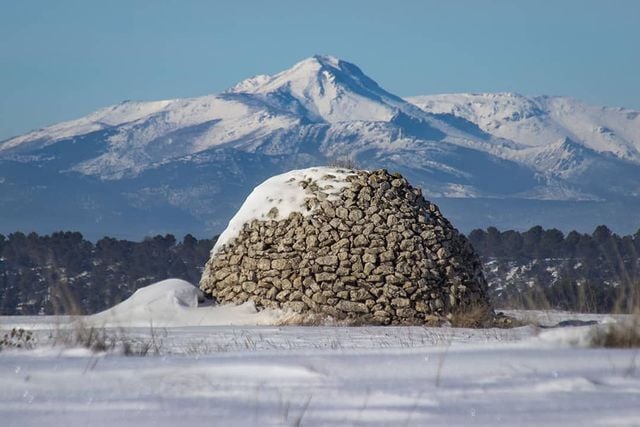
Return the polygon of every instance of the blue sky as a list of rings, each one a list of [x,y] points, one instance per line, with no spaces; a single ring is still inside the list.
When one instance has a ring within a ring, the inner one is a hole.
[[[362,70],[391,92],[401,96],[450,92],[516,91],[525,94],[569,95],[592,103],[640,109],[640,1],[541,0],[537,1],[389,1],[326,0],[318,1],[187,1],[0,0],[0,139],[63,120],[79,117],[98,108],[128,99],[149,100],[203,95],[218,92],[249,76],[278,72],[315,53],[335,55],[361,66]]]

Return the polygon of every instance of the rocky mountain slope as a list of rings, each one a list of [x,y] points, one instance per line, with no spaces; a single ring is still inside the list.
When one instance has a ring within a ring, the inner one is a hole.
[[[423,189],[426,197],[439,203],[444,213],[462,230],[497,224],[502,228],[527,228],[534,224],[588,230],[603,222],[624,233],[637,230],[640,202],[640,113],[629,110],[593,107],[565,98],[528,98],[514,94],[440,95],[403,99],[386,91],[353,64],[328,56],[313,56],[274,76],[259,76],[242,81],[223,93],[194,98],[149,102],[124,102],[76,119],[0,142],[0,209],[4,213],[0,233],[20,229],[47,232],[58,229],[78,229],[93,239],[106,234],[129,238],[160,232],[206,236],[220,232],[252,188],[268,177],[287,170],[351,159],[364,168],[384,167],[398,171]]]

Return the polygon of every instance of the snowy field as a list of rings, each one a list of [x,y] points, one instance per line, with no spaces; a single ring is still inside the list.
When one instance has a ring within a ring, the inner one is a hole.
[[[406,426],[415,425],[640,426],[640,357],[637,350],[591,349],[583,345],[590,332],[615,318],[542,311],[508,313],[550,326],[567,319],[600,322],[594,325],[554,328],[522,327],[509,330],[405,327],[312,327],[278,326],[283,320],[281,312],[256,313],[251,307],[198,307],[196,290],[179,281],[167,281],[144,289],[126,302],[106,312],[82,318],[40,317],[0,317],[0,329],[5,330],[18,326],[33,330],[39,344],[32,350],[3,349],[0,353],[0,426],[204,425],[375,425]],[[117,349],[95,353],[86,349],[52,344],[49,337],[72,332],[79,321],[134,343],[151,343],[147,356],[126,356]]]

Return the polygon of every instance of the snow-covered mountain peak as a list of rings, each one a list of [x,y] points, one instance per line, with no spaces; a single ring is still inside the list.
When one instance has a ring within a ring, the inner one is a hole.
[[[262,98],[271,103],[276,103],[279,107],[298,111],[300,106],[307,110],[309,119],[331,123],[357,120],[378,121],[389,121],[400,110],[409,110],[413,107],[400,98],[385,91],[373,80],[364,74],[356,65],[332,56],[316,55],[299,62],[289,69],[271,76],[260,75],[243,81],[229,89],[226,93],[251,94]]]
[[[327,79],[329,81],[344,80],[350,80],[354,77],[340,74],[351,74],[356,73],[364,76],[361,70],[356,66],[331,56],[316,55],[305,59],[295,64],[290,68],[271,76],[267,75],[258,75],[242,81],[226,91],[228,93],[244,93],[265,94],[280,90],[284,87],[289,87],[296,88],[323,85]]]
[[[339,70],[344,64],[348,63],[334,56],[328,55],[323,55],[317,54],[296,63],[291,69],[299,69],[310,68],[314,69],[320,67],[331,68]]]

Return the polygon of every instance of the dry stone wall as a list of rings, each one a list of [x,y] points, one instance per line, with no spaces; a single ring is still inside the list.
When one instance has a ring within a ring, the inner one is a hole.
[[[426,324],[436,322],[466,310],[481,310],[492,313],[487,294],[487,287],[478,258],[467,240],[442,215],[436,205],[425,200],[419,188],[414,188],[399,174],[390,174],[385,170],[356,171],[346,177],[348,184],[336,196],[328,197],[326,190],[310,179],[297,183],[307,193],[305,214],[296,212],[281,220],[254,220],[244,225],[238,236],[213,253],[205,268],[200,284],[201,289],[221,303],[240,304],[252,299],[258,308],[266,307],[287,309],[302,314],[326,315],[337,320],[344,319],[360,323],[383,324]],[[277,218],[277,211],[272,210],[269,215]]]

